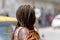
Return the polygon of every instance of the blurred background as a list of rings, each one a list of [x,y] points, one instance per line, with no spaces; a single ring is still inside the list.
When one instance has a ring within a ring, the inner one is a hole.
[[[19,6],[24,5],[32,5],[30,6],[34,7],[36,19],[36,21],[34,25],[36,32],[37,30],[41,38],[41,40],[60,40],[60,0],[0,0],[0,40],[11,40],[12,34],[12,33],[14,30],[17,22],[16,17],[16,11]]]

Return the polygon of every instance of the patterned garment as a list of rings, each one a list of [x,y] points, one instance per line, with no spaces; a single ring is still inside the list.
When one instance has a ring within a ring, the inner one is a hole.
[[[16,29],[13,36],[12,40],[40,40],[39,34],[34,30],[30,30],[26,28],[22,27],[20,27]]]

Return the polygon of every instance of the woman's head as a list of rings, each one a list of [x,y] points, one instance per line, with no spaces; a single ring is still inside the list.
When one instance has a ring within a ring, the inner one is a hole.
[[[35,12],[33,8],[29,5],[23,5],[19,7],[16,14],[17,19],[20,25],[26,26],[29,27],[33,26],[35,22]]]

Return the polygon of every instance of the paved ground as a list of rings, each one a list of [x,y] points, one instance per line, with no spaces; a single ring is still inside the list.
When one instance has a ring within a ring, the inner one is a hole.
[[[60,29],[58,28],[55,29],[51,27],[47,28],[40,28],[38,31],[40,35],[43,40],[60,40]]]

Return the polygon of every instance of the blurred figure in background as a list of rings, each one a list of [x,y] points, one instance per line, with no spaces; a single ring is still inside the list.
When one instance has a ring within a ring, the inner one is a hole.
[[[51,26],[51,23],[55,16],[53,14],[49,13],[48,13],[46,17],[46,19],[48,23],[47,22],[48,26]]]
[[[39,34],[34,30],[34,26],[35,20],[36,19],[35,16],[35,12],[33,8],[29,5],[23,5],[19,7],[17,11],[16,16],[18,21],[17,26],[13,34],[12,39],[13,40],[40,40]]]
[[[41,17],[40,19],[41,15],[41,10],[40,9],[35,7],[35,11],[36,21],[34,25],[34,26],[37,30],[37,32],[40,27],[41,23]]]

